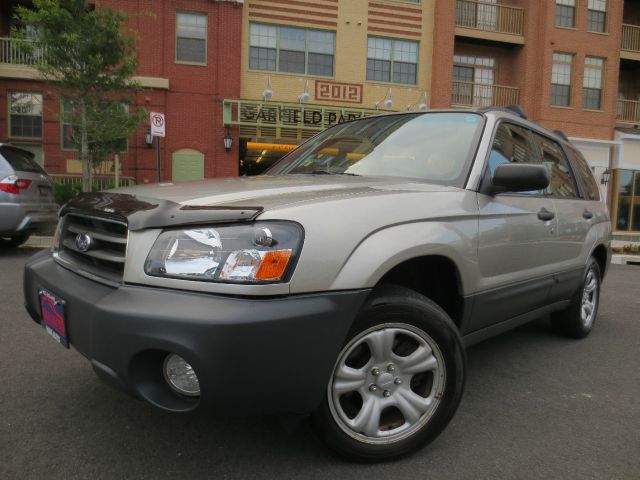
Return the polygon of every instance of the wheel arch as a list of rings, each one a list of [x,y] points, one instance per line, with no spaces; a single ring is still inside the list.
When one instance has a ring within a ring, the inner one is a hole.
[[[597,262],[600,269],[601,277],[604,278],[606,273],[608,269],[609,259],[609,250],[607,246],[603,244],[597,244],[592,251],[590,257],[593,257]]]
[[[461,273],[455,262],[448,256],[440,254],[431,254],[411,258],[403,261],[390,268],[378,281],[376,286],[387,284],[403,286],[423,295],[433,301],[445,311],[456,325],[460,329],[465,313],[465,306]],[[432,274],[437,271],[437,275]]]

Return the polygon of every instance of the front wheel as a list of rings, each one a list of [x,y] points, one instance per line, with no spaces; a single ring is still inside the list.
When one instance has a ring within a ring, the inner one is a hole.
[[[356,460],[386,460],[403,455],[426,445],[442,431],[453,416],[462,397],[465,371],[465,353],[457,328],[442,309],[424,296],[403,287],[386,286],[377,290],[361,311],[338,358],[322,405],[312,418],[314,426],[322,438],[340,454]]]

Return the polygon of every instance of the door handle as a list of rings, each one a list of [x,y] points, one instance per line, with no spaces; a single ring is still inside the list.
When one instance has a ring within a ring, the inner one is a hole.
[[[549,221],[555,218],[555,213],[548,210],[546,208],[542,207],[539,211],[537,215],[540,220],[545,221]]]
[[[582,216],[586,219],[589,220],[593,218],[594,217],[594,213],[586,209],[583,212]]]

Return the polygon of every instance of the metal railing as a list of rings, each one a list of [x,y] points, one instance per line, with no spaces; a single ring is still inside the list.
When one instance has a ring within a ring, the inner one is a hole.
[[[629,100],[623,99],[618,99],[617,104],[617,120],[621,122],[634,123],[640,123],[640,101]]]
[[[524,10],[523,8],[475,0],[456,0],[456,26],[475,29],[492,32],[516,35],[523,35],[524,31]]]
[[[621,46],[622,50],[634,52],[640,52],[640,26],[626,24],[622,24],[622,39]]]
[[[17,39],[8,37],[0,37],[0,64],[29,65],[33,66],[42,62],[44,57],[43,51],[37,49],[32,52],[28,52],[27,49],[23,48],[21,41]]]
[[[54,183],[66,185],[77,184],[82,185],[82,175],[78,174],[49,174]],[[116,180],[114,175],[94,175],[92,178],[94,184],[98,189],[103,190],[113,188],[115,187]],[[136,185],[135,177],[125,177],[119,176],[119,186],[122,187]]]
[[[478,107],[499,106],[505,106],[519,103],[519,88],[499,85],[482,84],[478,83],[459,81],[453,81],[452,92],[452,106]]]

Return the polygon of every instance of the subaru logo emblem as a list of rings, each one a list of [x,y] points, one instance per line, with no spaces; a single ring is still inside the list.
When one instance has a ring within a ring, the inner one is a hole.
[[[92,239],[88,234],[84,233],[79,233],[75,239],[75,245],[77,249],[81,252],[87,252],[90,248],[92,243]]]

